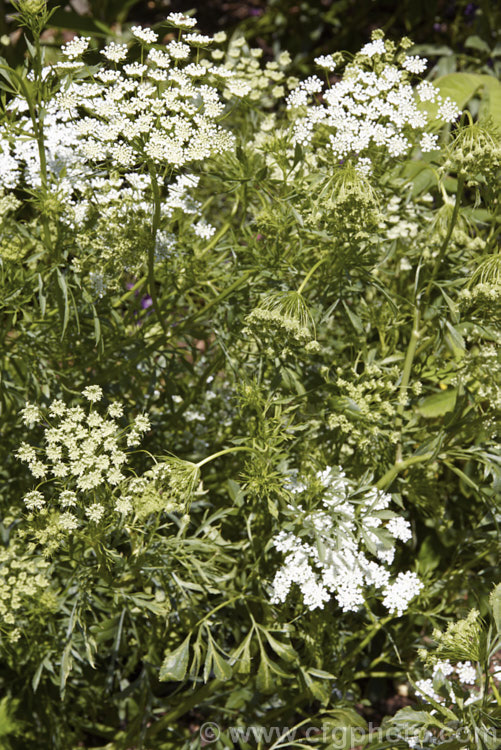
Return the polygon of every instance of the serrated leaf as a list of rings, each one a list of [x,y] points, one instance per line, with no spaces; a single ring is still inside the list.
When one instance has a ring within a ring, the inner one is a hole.
[[[174,651],[166,655],[160,668],[159,677],[159,681],[179,681],[183,680],[186,674],[188,666],[190,635],[188,635],[181,645]]]

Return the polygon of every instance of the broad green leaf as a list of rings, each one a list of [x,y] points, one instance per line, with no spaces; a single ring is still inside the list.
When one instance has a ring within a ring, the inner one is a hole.
[[[180,681],[184,679],[188,666],[190,635],[188,635],[181,645],[174,651],[166,655],[160,669],[159,676],[159,681]]]
[[[418,410],[421,415],[426,418],[435,418],[453,410],[456,403],[457,395],[457,389],[449,389],[432,395],[422,400],[418,407]]]
[[[480,37],[476,35],[472,35],[467,38],[464,44],[465,48],[474,49],[484,52],[488,54],[490,53],[490,48],[488,44]]]

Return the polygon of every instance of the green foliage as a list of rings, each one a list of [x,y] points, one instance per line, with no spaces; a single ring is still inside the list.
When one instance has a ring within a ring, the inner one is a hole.
[[[499,723],[499,676],[495,671],[501,619],[498,587],[501,407],[499,213],[500,136],[497,80],[479,65],[420,84],[409,39],[397,45],[377,30],[359,53],[320,60],[324,81],[290,76],[290,55],[268,60],[242,36],[190,39],[192,19],[170,17],[168,56],[151,29],[126,29],[122,38],[108,31],[114,20],[125,21],[134,4],[102,3],[79,29],[93,38],[71,40],[62,50],[43,48],[42,24],[77,25],[74,15],[19,1],[18,21],[27,32],[27,55],[21,66],[2,61],[0,212],[0,451],[0,681],[7,695],[0,704],[0,736],[6,748],[202,748],[201,724],[214,721],[221,733],[217,746],[252,747],[246,727],[274,730],[270,747],[332,747],[338,729],[348,750],[352,729],[375,741],[366,724],[376,685],[390,695],[396,682],[419,686],[413,662],[424,635],[433,633],[435,644],[424,670],[450,659],[453,673],[434,675],[429,704],[404,707],[388,725],[410,738],[447,731],[447,748],[459,747],[453,732],[479,729],[485,749]],[[485,685],[479,699],[458,680],[462,669],[475,669]],[[280,3],[271,3],[256,29],[285,13]],[[327,9],[324,23],[336,27],[343,4]],[[468,48],[488,54],[473,35]]]

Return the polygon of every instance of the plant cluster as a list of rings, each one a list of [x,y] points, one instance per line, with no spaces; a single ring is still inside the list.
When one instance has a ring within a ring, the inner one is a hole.
[[[499,215],[500,125],[497,79],[484,73],[422,80],[427,64],[405,37],[398,45],[376,30],[355,56],[327,51],[315,60],[323,75],[290,76],[288,53],[267,61],[240,35],[200,33],[194,16],[173,12],[155,29],[134,24],[120,35],[75,37],[54,48],[43,42],[53,13],[42,0],[15,0],[15,18],[26,33],[27,53],[22,67],[1,60],[0,165],[0,376],[0,635],[1,669],[0,738],[14,750],[30,743],[57,748],[202,748],[204,720],[219,724],[221,749],[249,725],[294,727],[295,739],[271,747],[323,746],[309,725],[365,729],[373,702],[405,682],[423,708],[404,708],[394,719],[403,743],[428,750],[447,735],[448,748],[494,749],[499,723],[499,691],[495,668],[499,627],[499,594],[488,595],[498,581],[501,394]],[[436,647],[420,666],[415,657],[428,632]],[[466,727],[467,739],[449,735]],[[378,746],[368,730],[363,743]]]

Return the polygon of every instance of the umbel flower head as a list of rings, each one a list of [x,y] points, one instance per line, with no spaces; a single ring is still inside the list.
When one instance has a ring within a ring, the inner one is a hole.
[[[469,186],[480,185],[479,176],[487,180],[495,180],[501,164],[501,135],[498,129],[494,127],[491,122],[475,122],[460,128],[452,144],[450,156],[450,167],[457,172],[458,176],[466,178]]]
[[[326,157],[338,161],[350,158],[354,163],[361,162],[366,175],[370,167],[370,155],[378,151],[381,156],[394,158],[407,155],[419,139],[422,151],[438,149],[436,137],[426,132],[429,119],[421,104],[428,101],[438,104],[438,118],[444,122],[453,122],[461,112],[449,98],[444,100],[434,86],[425,81],[414,89],[410,76],[422,72],[426,66],[426,61],[415,56],[410,57],[396,50],[394,43],[383,39],[382,31],[373,33],[373,41],[365,45],[345,69],[343,77],[326,90],[323,82],[316,76],[311,76],[300,83],[286,100],[293,120],[294,141],[308,150],[325,151]],[[404,39],[403,52],[408,46]]]
[[[8,108],[12,116],[5,119],[0,130],[0,193],[7,200],[20,190],[29,190],[32,195],[50,195],[53,215],[73,232],[75,272],[86,272],[93,296],[103,296],[118,274],[116,270],[106,275],[108,269],[122,269],[130,275],[140,275],[144,272],[146,246],[151,234],[152,175],[156,177],[162,200],[155,250],[155,262],[161,262],[175,253],[177,216],[186,214],[186,232],[196,239],[208,240],[216,230],[204,220],[201,203],[191,196],[200,178],[182,172],[189,167],[234,148],[236,138],[221,122],[226,109],[225,91],[231,101],[239,100],[250,87],[244,80],[246,72],[214,60],[199,60],[200,35],[184,35],[183,29],[196,25],[196,19],[174,14],[168,20],[180,29],[181,39],[162,45],[157,43],[155,31],[134,26],[131,32],[142,48],[142,62],[130,60],[130,46],[116,41],[107,44],[102,51],[102,64],[89,69],[82,58],[91,41],[86,37],[76,37],[61,47],[62,60],[44,68],[42,75],[56,93],[44,103],[43,125],[47,171],[47,189],[42,186],[40,157],[27,102],[20,96],[9,101]],[[140,236],[144,226],[146,239]],[[87,250],[93,246],[92,258]],[[96,254],[100,270],[96,271]]]
[[[345,476],[344,471],[328,468],[316,474],[316,483],[320,485],[322,498],[320,506],[308,512],[302,505],[290,506],[291,515],[295,518],[292,531],[281,531],[274,540],[275,549],[285,555],[285,562],[275,575],[273,583],[272,603],[284,602],[291,592],[298,587],[306,607],[312,610],[323,607],[334,596],[343,611],[357,611],[364,603],[367,590],[378,589],[383,593],[383,604],[390,612],[401,615],[423,586],[414,572],[399,573],[392,583],[389,567],[394,557],[396,540],[407,541],[411,536],[409,522],[387,510],[392,497],[373,488],[361,494]],[[308,494],[309,484],[294,478],[288,488],[294,496]]]
[[[478,610],[472,609],[465,618],[449,624],[444,633],[436,628],[433,632],[433,638],[436,643],[436,647],[432,653],[434,660],[438,658],[449,658],[455,661],[462,660],[479,661],[481,657],[482,645],[484,634],[484,626]]]
[[[285,346],[298,345],[302,347],[314,345],[315,334],[314,323],[305,301],[300,293],[293,291],[271,293],[263,298],[260,303],[246,318],[247,327],[242,333],[250,332],[257,338],[264,340],[268,344],[281,349]]]
[[[140,477],[132,479],[128,485],[128,490],[135,512],[141,517],[152,513],[165,512],[187,513],[194,497],[201,489],[200,471],[199,467],[193,463],[173,457],[169,457],[155,465]]]
[[[128,456],[124,448],[138,445],[142,435],[150,429],[149,418],[141,413],[125,429],[116,421],[123,416],[123,406],[116,402],[101,410],[95,407],[103,398],[102,389],[95,384],[84,388],[82,395],[88,405],[87,409],[79,405],[69,406],[59,399],[53,400],[47,410],[29,403],[22,411],[23,422],[28,426],[43,425],[43,441],[39,448],[24,442],[17,451],[18,458],[27,464],[34,477],[41,480],[37,487],[26,494],[23,499],[27,510],[39,518],[48,517],[53,528],[63,533],[70,533],[88,523],[96,524],[111,517],[122,517],[134,509],[127,492],[129,479],[124,472],[128,461]]]

